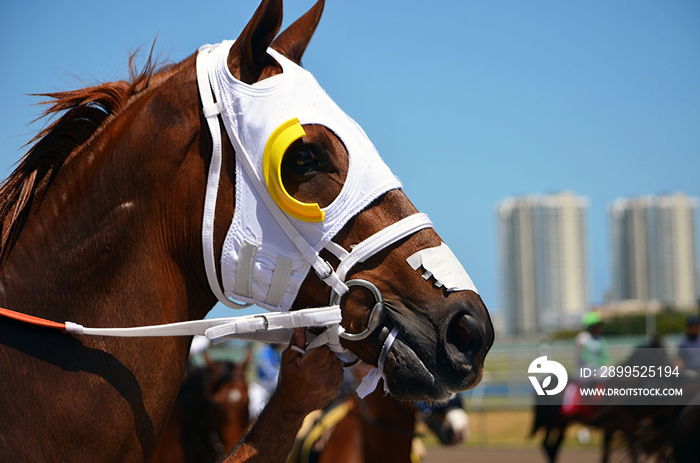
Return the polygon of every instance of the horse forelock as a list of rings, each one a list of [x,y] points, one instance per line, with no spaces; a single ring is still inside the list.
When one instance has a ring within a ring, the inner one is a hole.
[[[156,87],[163,80],[154,78],[167,73],[172,67],[153,61],[153,47],[150,52],[142,69],[137,71],[135,61],[139,51],[133,53],[129,59],[129,80],[109,82],[70,91],[34,94],[49,99],[40,103],[47,107],[36,120],[56,118],[40,131],[26,145],[32,145],[18,163],[16,168],[0,186],[0,265],[4,262],[25,223],[33,202],[48,186],[68,157],[86,145],[96,135],[109,127],[110,122],[133,101],[143,95],[147,89]]]

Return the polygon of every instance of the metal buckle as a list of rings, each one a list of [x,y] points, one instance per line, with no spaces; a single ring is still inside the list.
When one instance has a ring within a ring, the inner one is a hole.
[[[322,275],[314,268],[314,270],[317,275],[321,280],[325,280],[330,277],[333,273],[334,269],[333,268],[329,262],[325,260],[323,260],[323,262],[326,266],[327,267],[327,271]]]
[[[262,318],[264,322],[264,328],[257,330],[258,331],[265,331],[269,330],[269,322],[266,316],[264,315],[255,315],[254,318]]]

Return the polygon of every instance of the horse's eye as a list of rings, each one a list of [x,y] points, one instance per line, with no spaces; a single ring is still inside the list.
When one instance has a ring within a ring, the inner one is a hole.
[[[303,169],[308,167],[312,165],[315,160],[315,157],[312,152],[307,149],[302,149],[293,154],[292,158],[290,160],[294,167],[299,169]]]
[[[316,171],[322,171],[326,169],[325,155],[323,149],[311,144],[297,146],[285,154],[283,161],[291,173],[302,176],[309,174]]]

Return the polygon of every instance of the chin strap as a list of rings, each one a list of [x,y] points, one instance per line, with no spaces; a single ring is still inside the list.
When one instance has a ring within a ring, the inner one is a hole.
[[[387,379],[384,370],[384,365],[387,356],[398,334],[398,328],[394,327],[386,339],[384,343],[379,357],[377,366],[372,368],[364,377],[362,381],[356,390],[358,396],[362,399],[375,390],[378,384],[379,379],[384,379],[383,387],[386,394],[390,393],[387,383]]]

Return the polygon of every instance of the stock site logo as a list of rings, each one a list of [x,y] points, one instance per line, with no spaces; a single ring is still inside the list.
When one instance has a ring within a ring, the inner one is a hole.
[[[540,385],[537,376],[528,376],[538,395],[554,395],[560,393],[565,387],[568,380],[568,375],[566,369],[558,362],[551,360],[547,360],[547,356],[542,356],[534,360],[530,365],[528,369],[528,374],[548,374]],[[557,380],[556,386],[551,389],[546,389],[552,384],[552,376],[556,376]]]

